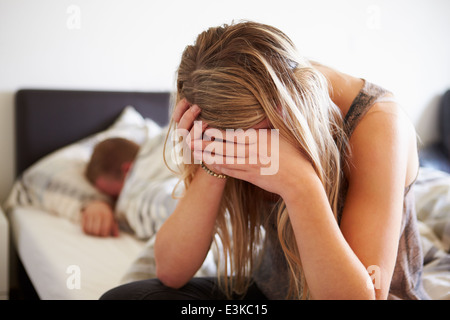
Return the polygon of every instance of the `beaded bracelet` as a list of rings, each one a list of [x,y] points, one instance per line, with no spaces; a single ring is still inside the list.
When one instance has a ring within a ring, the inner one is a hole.
[[[213,176],[220,179],[225,179],[229,176],[223,174],[219,174],[211,170],[204,165],[204,163],[201,163],[201,167],[209,174],[212,176]]]

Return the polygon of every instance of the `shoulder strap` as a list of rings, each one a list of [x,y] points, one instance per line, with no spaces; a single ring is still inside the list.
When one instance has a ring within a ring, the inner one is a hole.
[[[384,95],[390,92],[379,86],[373,84],[363,79],[364,83],[363,87],[353,101],[344,119],[344,130],[349,138],[350,137],[357,125],[370,108],[372,106],[377,102],[392,100]]]

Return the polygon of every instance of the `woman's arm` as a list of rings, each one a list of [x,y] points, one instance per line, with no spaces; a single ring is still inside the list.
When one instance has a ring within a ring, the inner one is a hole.
[[[320,299],[326,298],[387,299],[396,259],[401,224],[403,199],[408,163],[414,163],[413,154],[409,150],[414,149],[415,134],[398,113],[374,112],[367,114],[354,133],[350,142],[352,147],[351,169],[349,175],[349,188],[339,229],[333,217],[323,190],[313,176],[305,182],[308,188],[295,188],[296,197],[286,196],[285,200],[296,238],[306,278],[313,297]],[[377,270],[375,285],[368,280],[368,270]]]
[[[157,277],[167,286],[175,288],[179,288],[185,284],[192,278],[203,263],[209,250],[213,237],[215,223],[221,199],[225,185],[227,179],[218,179],[206,173],[203,169],[199,168],[195,174],[195,176],[186,192],[185,196],[180,200],[176,208],[157,233],[155,245],[155,253]]]
[[[337,224],[321,183],[316,174],[312,174],[308,177],[304,176],[301,182],[305,187],[292,189],[292,197],[284,194],[284,198],[302,262],[302,266],[311,295],[313,299],[375,299],[375,292],[366,269],[346,241]]]
[[[188,282],[202,265],[211,245],[216,220],[226,180],[215,178],[200,168],[198,168],[192,181],[184,196],[178,203],[174,211],[161,227],[156,236],[155,247],[156,273],[161,282],[170,287],[179,288]],[[177,128],[186,132],[190,130],[190,134],[185,139],[195,139],[193,127],[195,121],[201,110],[196,106],[190,106],[187,101],[183,99],[177,105],[174,111],[173,118],[178,124]],[[200,135],[206,126],[195,132]],[[190,144],[190,140],[185,142]]]
[[[395,103],[384,103],[373,107],[356,129],[350,140],[353,150],[352,158],[353,168],[349,174],[349,188],[341,222],[341,230],[346,240],[365,267],[376,266],[379,272],[378,277],[378,285],[375,289],[377,299],[386,299],[388,295],[391,281],[396,261],[402,218],[405,187],[413,181],[417,174],[418,164],[416,136],[414,128],[407,118]]]

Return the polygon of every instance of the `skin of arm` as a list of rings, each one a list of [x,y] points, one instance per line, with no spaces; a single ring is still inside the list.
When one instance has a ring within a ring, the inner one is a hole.
[[[313,298],[320,299],[387,299],[396,259],[400,230],[404,190],[407,179],[408,158],[414,135],[402,117],[395,113],[381,112],[374,106],[374,112],[369,112],[355,131],[350,142],[352,149],[351,167],[349,174],[349,188],[343,213],[340,229],[334,220],[324,192],[319,183],[312,177],[305,182],[308,188],[292,187],[297,197],[285,195],[285,200],[296,238],[306,278]],[[376,266],[380,271],[379,287],[375,287],[369,278],[367,270],[371,266]]]
[[[197,169],[194,177],[184,196],[178,203],[174,211],[157,232],[155,246],[156,274],[160,281],[168,287],[180,288],[190,280],[201,266],[210,248],[213,236],[216,219],[226,181],[225,179],[218,179],[208,174],[202,169]],[[193,126],[194,121],[201,111],[197,106],[190,106],[187,101],[183,99],[177,105],[174,111],[173,119],[181,129],[190,130]]]
[[[416,177],[418,168],[418,162],[415,131],[413,127],[397,105],[393,103],[375,105],[356,129],[350,141],[352,146],[355,151],[352,157],[353,169],[348,175],[349,187],[341,223],[341,230],[346,240],[365,267],[374,266],[378,267],[380,271],[379,287],[375,288],[376,299],[386,299],[389,293],[390,284],[396,261],[403,210],[403,203],[405,187],[409,185]]]
[[[198,169],[185,195],[179,202],[176,208],[157,233],[155,247],[156,272],[159,280],[168,287],[176,288],[180,288],[190,280],[201,266],[210,248],[213,237],[215,223],[226,180],[213,177],[207,173],[202,169]]]

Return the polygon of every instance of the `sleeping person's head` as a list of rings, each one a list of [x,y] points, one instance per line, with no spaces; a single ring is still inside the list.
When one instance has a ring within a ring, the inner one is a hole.
[[[86,177],[94,186],[102,192],[116,198],[120,193],[123,187],[127,173],[131,167],[139,149],[139,145],[132,141],[122,138],[109,138],[97,144],[94,149],[91,157],[86,169]]]

